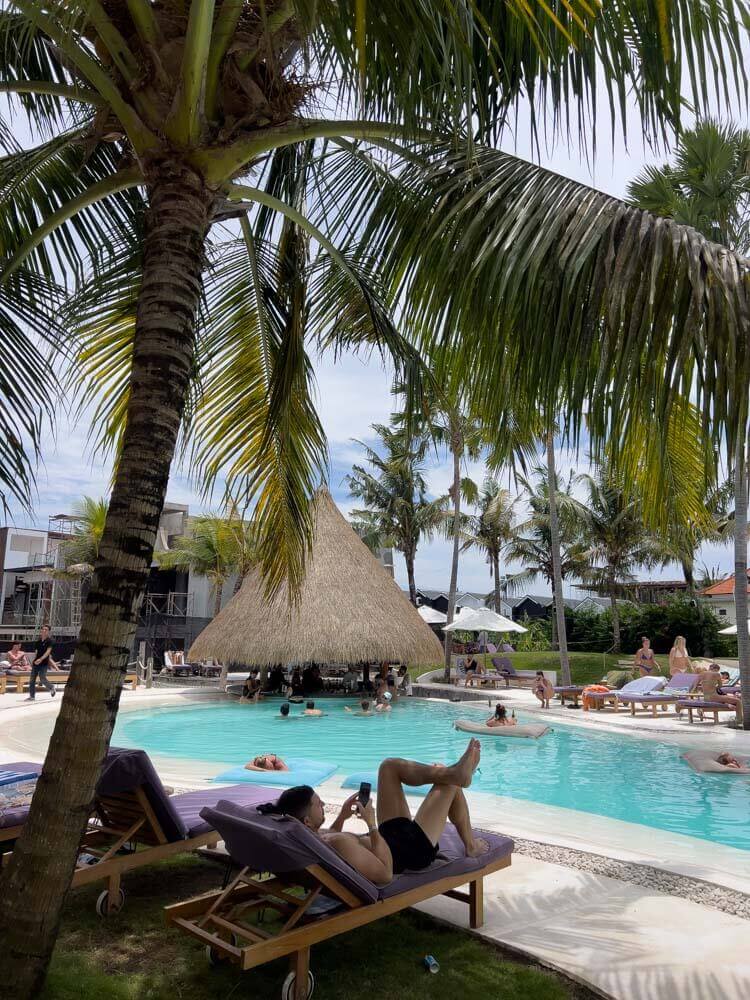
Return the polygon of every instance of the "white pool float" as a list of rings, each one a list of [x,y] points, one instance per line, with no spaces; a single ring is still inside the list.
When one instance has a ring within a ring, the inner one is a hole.
[[[461,731],[481,735],[518,738],[538,738],[545,734],[551,727],[543,724],[525,724],[513,726],[504,726],[492,727],[469,720],[460,719],[455,722],[455,728]]]

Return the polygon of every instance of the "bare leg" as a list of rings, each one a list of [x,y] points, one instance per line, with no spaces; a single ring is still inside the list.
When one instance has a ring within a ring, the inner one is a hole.
[[[488,852],[489,844],[480,838],[474,838],[468,806],[462,789],[456,787],[444,786],[433,788],[419,808],[415,820],[423,830],[432,843],[437,844],[448,820],[455,826],[465,847],[467,856],[475,857]]]
[[[479,741],[471,739],[461,759],[450,767],[424,764],[399,758],[390,758],[383,761],[380,766],[378,776],[377,811],[378,823],[397,817],[411,817],[403,790],[403,785],[415,787],[429,783],[436,786],[468,787],[471,783],[474,771],[479,764],[480,748]]]

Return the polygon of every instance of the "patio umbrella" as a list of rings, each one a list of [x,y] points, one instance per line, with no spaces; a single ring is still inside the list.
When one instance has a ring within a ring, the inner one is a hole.
[[[736,623],[722,630],[720,630],[718,634],[723,635],[736,635],[738,631]],[[748,630],[750,633],[750,619],[748,619]]]
[[[427,624],[432,625],[444,624],[447,620],[446,614],[430,607],[429,605],[422,605],[417,609],[420,616]]]
[[[444,631],[453,631],[457,630],[475,632],[484,632],[503,633],[507,632],[526,633],[527,629],[515,622],[499,614],[488,608],[481,608],[474,611],[467,611],[454,620],[451,624],[443,626]]]

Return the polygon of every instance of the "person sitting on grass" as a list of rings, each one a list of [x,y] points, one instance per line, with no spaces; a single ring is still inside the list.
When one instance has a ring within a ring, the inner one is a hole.
[[[315,701],[307,701],[305,709],[303,713],[304,716],[322,716],[324,713],[319,709],[315,709]]]
[[[452,766],[424,764],[399,758],[388,758],[381,763],[378,774],[377,814],[371,800],[362,805],[356,792],[345,801],[338,816],[329,829],[323,829],[324,803],[314,789],[308,786],[299,786],[286,790],[275,803],[259,806],[257,811],[267,815],[287,815],[295,817],[332,848],[359,873],[377,885],[384,886],[404,870],[419,871],[428,868],[437,857],[440,838],[448,821],[453,823],[463,843],[468,857],[480,857],[490,849],[487,841],[474,836],[468,807],[463,789],[469,787],[480,760],[480,741],[472,739],[462,757]],[[413,819],[403,788],[432,785]],[[344,824],[354,814],[367,824],[368,835],[358,836],[344,831]]]
[[[551,700],[554,695],[554,687],[541,670],[537,670],[533,688],[534,695],[540,700],[541,707],[546,708],[550,708],[550,704]]]
[[[371,704],[369,700],[363,699],[360,703],[360,711],[355,712],[350,706],[344,706],[344,710],[356,716],[373,716],[374,713],[371,710]]]
[[[279,771],[288,772],[289,768],[283,760],[283,759],[274,754],[262,754],[257,756],[250,762],[245,765],[245,769],[252,771]]]
[[[484,723],[491,728],[506,726],[515,726],[517,723],[515,717],[508,717],[507,708],[502,703],[498,703],[495,708],[495,713]]]

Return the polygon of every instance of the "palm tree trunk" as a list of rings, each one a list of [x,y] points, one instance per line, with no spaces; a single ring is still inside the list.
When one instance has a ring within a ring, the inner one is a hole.
[[[456,600],[460,545],[460,535],[459,526],[461,510],[460,442],[454,439],[452,443],[453,471],[453,508],[454,527],[453,548],[447,614],[447,624],[451,623],[454,617]],[[445,631],[444,644],[445,668],[444,674],[446,682],[450,682],[452,642],[452,633]]]
[[[547,435],[547,460],[550,518],[550,528],[554,581],[554,598],[562,680],[563,685],[571,684],[570,664],[568,656],[560,548],[560,534],[556,496],[557,484],[555,464],[553,429],[551,427]]]
[[[136,628],[138,606],[144,592],[193,363],[196,315],[200,297],[204,250],[214,198],[197,175],[178,163],[160,163],[149,180],[149,201],[141,289],[139,297],[126,426],[93,582],[86,602],[74,663],[28,817],[0,885],[3,906],[0,922],[6,1000],[26,1000],[39,994],[58,932],[61,910],[77,860],[77,853],[117,714],[122,684]]]
[[[734,547],[735,581],[734,591],[737,628],[738,657],[741,681],[741,693],[743,716],[743,728],[750,729],[750,637],[748,633],[747,559],[748,551],[747,535],[748,523],[748,506],[747,467],[744,450],[743,435],[738,435],[738,443],[735,454],[735,522]]]
[[[215,594],[213,616],[214,620],[218,616],[221,610],[223,590],[224,580],[216,583],[215,588]]]
[[[499,614],[501,613],[502,598],[500,584],[500,562],[499,555],[496,551],[492,556],[492,562],[494,581],[494,604],[495,612]]]
[[[416,607],[417,605],[417,596],[415,580],[414,565],[414,551],[408,550],[405,554],[409,592],[409,598],[412,604]]]
[[[621,637],[619,613],[615,584],[614,580],[610,578],[609,584],[611,611],[613,634],[613,651],[617,653],[621,651]]]

